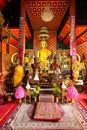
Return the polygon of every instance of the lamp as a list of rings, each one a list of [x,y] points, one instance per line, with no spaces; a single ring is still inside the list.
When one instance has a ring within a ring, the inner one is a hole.
[[[41,17],[43,21],[48,22],[52,20],[54,16],[53,12],[50,10],[50,4],[46,4],[44,11],[41,13]]]

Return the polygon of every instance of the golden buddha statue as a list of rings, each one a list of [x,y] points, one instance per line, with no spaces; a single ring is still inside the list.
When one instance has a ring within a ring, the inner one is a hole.
[[[33,70],[33,76],[36,76],[34,75],[40,71],[40,67],[37,59],[35,56],[34,61],[35,62],[31,64],[31,66]]]
[[[45,40],[42,40],[41,43],[41,48],[42,49],[38,50],[37,57],[40,63],[41,68],[44,69],[48,69],[48,65],[49,63],[48,58],[51,54],[51,51],[47,49],[47,44]]]
[[[73,78],[74,80],[78,80],[80,69],[80,62],[76,60],[73,64],[72,66],[73,74]]]
[[[31,65],[30,57],[28,53],[25,53],[24,58],[24,66],[25,70],[29,70],[29,69]]]
[[[60,58],[61,66],[61,68],[66,69],[68,69],[70,66],[70,57],[67,53],[66,55],[66,51],[64,49]]]

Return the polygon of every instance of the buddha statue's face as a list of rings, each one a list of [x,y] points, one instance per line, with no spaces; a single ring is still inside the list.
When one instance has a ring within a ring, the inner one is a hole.
[[[41,47],[44,48],[46,48],[46,42],[44,41],[41,42]]]

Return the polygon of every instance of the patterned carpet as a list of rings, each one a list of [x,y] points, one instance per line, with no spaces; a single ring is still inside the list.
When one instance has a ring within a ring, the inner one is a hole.
[[[64,116],[61,121],[57,122],[51,121],[36,121],[31,118],[34,116],[35,105],[33,104],[22,104],[21,106],[19,105],[12,113],[4,123],[2,127],[0,127],[0,130],[83,130],[87,130],[87,124],[86,120],[87,116],[87,111],[84,109],[83,109],[82,105],[77,102],[73,103],[75,104],[68,104],[70,105],[65,104],[61,104],[60,106],[64,112],[65,113]],[[16,120],[17,118],[17,122]],[[85,114],[82,114],[83,113]],[[12,128],[13,126],[13,129]]]
[[[79,111],[85,121],[87,122],[87,110],[84,109],[84,108],[80,103],[76,102],[73,104],[73,109]]]
[[[30,117],[32,117],[32,114],[31,114],[34,108],[34,106],[27,104],[25,104],[23,103],[20,108],[16,115],[15,119],[11,122],[10,127],[13,130],[86,130],[85,128],[86,124],[83,120],[82,116],[79,114],[81,113],[77,114],[76,110],[73,110],[74,107],[71,105],[64,104],[60,104],[61,109],[63,110],[65,114],[64,115],[60,121],[38,121],[34,120]],[[2,130],[6,130],[8,129],[4,129]]]
[[[78,120],[80,121],[80,123],[84,128],[84,130],[87,130],[87,110],[85,110],[83,106],[78,102],[73,103],[75,104],[71,104],[72,108],[72,109],[74,112],[76,116],[77,118],[78,116]]]

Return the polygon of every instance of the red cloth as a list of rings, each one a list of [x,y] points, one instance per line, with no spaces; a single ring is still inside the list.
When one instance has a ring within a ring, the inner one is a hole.
[[[0,10],[4,8],[6,5],[5,0],[0,0]]]
[[[13,111],[17,106],[18,104],[19,103],[15,102],[11,101],[13,102],[9,102],[2,105],[0,105],[0,127],[8,117]]]
[[[84,108],[85,109],[87,110],[87,94],[83,93],[81,95],[80,93],[77,100]]]

